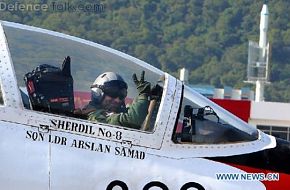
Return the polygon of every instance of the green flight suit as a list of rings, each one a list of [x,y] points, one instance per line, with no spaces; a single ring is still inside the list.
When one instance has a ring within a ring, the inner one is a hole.
[[[101,108],[96,108],[96,110],[88,114],[88,120],[93,121],[104,123],[112,124],[116,125],[123,126],[130,128],[140,129],[142,124],[147,116],[149,103],[148,96],[144,94],[141,94],[135,98],[132,104],[127,107],[126,111],[119,113],[109,113],[105,110]]]

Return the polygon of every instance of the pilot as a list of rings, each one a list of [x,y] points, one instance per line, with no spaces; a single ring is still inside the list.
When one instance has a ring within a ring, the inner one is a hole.
[[[125,99],[127,95],[127,91],[128,87],[126,83],[120,75],[113,72],[106,72],[97,77],[91,87],[91,100],[87,106],[82,110],[86,112],[87,120],[123,126],[131,128],[140,129],[142,124],[146,117],[148,111],[150,91],[151,91],[151,84],[143,79],[146,72],[142,71],[141,76],[139,81],[135,73],[132,77],[138,91],[138,96],[134,100],[132,104],[126,107],[125,103]]]

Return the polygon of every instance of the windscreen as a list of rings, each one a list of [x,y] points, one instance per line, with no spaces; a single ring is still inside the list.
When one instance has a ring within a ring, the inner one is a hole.
[[[59,112],[72,111],[71,109],[77,109],[82,108],[90,102],[91,98],[91,87],[98,76],[106,72],[112,72],[120,75],[127,85],[126,103],[131,103],[138,94],[137,88],[132,76],[135,72],[139,81],[142,71],[145,71],[145,80],[150,82],[153,87],[164,73],[144,62],[125,54],[104,46],[74,37],[46,30],[7,22],[2,22],[7,40],[17,79],[17,82],[22,94],[34,94],[35,97],[30,97],[30,101],[26,98],[22,98],[25,107],[31,109],[31,103],[40,102],[47,97],[45,94],[60,93],[59,97],[53,98],[40,105],[47,104],[51,104],[47,107],[54,105]],[[63,63],[68,61],[69,56],[70,68],[65,72],[62,71]],[[73,105],[72,107],[67,105],[73,95]],[[41,93],[33,92],[38,90],[42,91]],[[74,95],[68,94],[72,90]],[[65,102],[62,104],[57,104],[60,102]],[[40,84],[41,80],[45,82]],[[66,88],[62,87],[67,84]]]
[[[7,39],[19,86],[24,86],[24,82],[23,78],[26,73],[34,69],[41,64],[47,64],[60,67],[65,57],[70,56],[71,57],[72,73],[74,80],[74,87],[75,91],[87,91],[99,74],[109,71],[119,73],[125,80],[128,84],[128,86],[133,86],[132,75],[134,73],[140,73],[144,69],[146,79],[153,83],[157,81],[163,73],[156,69],[152,70],[150,66],[147,64],[142,65],[122,56],[118,55],[117,51],[100,46],[96,47],[94,43],[90,43],[87,41],[73,40],[73,38],[58,36],[47,33],[44,33],[40,31],[33,31],[32,28],[20,28],[15,25],[4,24],[4,29]],[[129,97],[136,93],[136,88],[129,88]]]
[[[216,144],[229,143],[251,141],[258,139],[258,133],[256,129],[214,103],[205,97],[196,92],[189,87],[185,85],[184,91],[184,95],[182,103],[181,112],[179,115],[175,133],[173,137],[174,142],[179,143],[207,144]]]

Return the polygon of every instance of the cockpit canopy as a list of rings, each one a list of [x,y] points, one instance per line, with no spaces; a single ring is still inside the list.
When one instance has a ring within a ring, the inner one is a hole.
[[[108,71],[120,74],[128,86],[127,102],[130,103],[138,93],[131,75],[135,73],[140,74],[144,69],[146,79],[154,85],[165,73],[155,68],[144,62],[120,52],[91,42],[70,36],[37,28],[6,22],[2,22],[14,67],[18,85],[21,90],[23,102],[26,108],[31,109],[29,101],[26,97],[29,93],[29,88],[27,91],[27,80],[29,77],[28,73],[35,72],[40,65],[49,65],[50,69],[61,70],[61,65],[65,59],[69,56],[70,60],[70,74],[72,78],[67,80],[73,82],[73,88],[68,88],[64,93],[71,90],[73,94],[73,109],[80,108],[85,105],[90,101],[90,88],[98,75]],[[180,107],[180,112],[175,115],[176,119],[176,126],[169,126],[174,129],[172,139],[174,143],[201,144],[208,144],[231,143],[256,140],[258,136],[257,130],[234,116],[187,86],[184,86],[183,91],[170,87],[177,92],[173,92],[183,94],[182,101],[175,105]],[[155,116],[151,123],[155,126],[158,119],[157,115],[162,116],[162,111],[157,107]],[[164,104],[168,103],[164,93],[162,100]],[[58,91],[56,87],[48,90],[54,90]],[[65,101],[65,99],[55,100],[56,101]],[[151,132],[154,132],[153,127],[151,127]],[[72,102],[69,99],[65,102]]]
[[[176,132],[173,137],[175,142],[182,143],[207,144],[219,144],[240,142],[257,140],[258,136],[257,130],[247,124],[243,121],[237,118],[226,111],[220,107],[186,86],[184,90],[184,95],[181,107],[181,111],[179,115],[179,121],[176,127]]]

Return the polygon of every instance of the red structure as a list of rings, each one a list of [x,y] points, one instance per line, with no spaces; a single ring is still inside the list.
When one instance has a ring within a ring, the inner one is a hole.
[[[250,117],[251,103],[251,101],[245,100],[238,100],[220,99],[211,99],[211,100],[225,109],[238,117],[246,122],[248,122]]]

